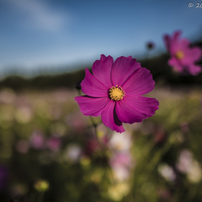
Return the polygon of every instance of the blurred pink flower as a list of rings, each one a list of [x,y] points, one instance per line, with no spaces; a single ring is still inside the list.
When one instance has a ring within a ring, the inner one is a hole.
[[[200,73],[202,68],[194,63],[200,60],[202,53],[201,49],[197,47],[190,47],[190,41],[186,39],[180,39],[181,31],[177,31],[172,35],[174,36],[164,35],[164,39],[165,45],[167,49],[171,55],[171,57],[169,61],[169,65],[173,67],[174,70],[181,73],[183,72],[187,72],[191,74],[192,75],[196,75]]]
[[[178,169],[179,170],[184,173],[187,173],[190,169],[190,168],[192,165],[193,160],[193,156],[191,152],[190,151],[185,149],[186,150],[183,150],[180,152],[178,161],[176,165]]]
[[[48,139],[46,143],[46,145],[50,150],[54,151],[58,151],[60,149],[61,143],[61,139],[57,137],[52,137]]]
[[[135,122],[142,122],[142,120],[147,118],[153,116],[158,108],[159,103],[155,98],[151,98],[141,96],[153,90],[155,83],[149,70],[141,67],[140,63],[136,62],[131,56],[127,57],[122,56],[116,59],[115,63],[111,56],[106,57],[105,55],[101,55],[100,60],[96,60],[92,67],[93,76],[86,67],[86,74],[84,79],[81,83],[81,89],[87,95],[75,97],[75,99],[78,103],[83,114],[87,116],[94,116],[96,117],[101,115],[101,119],[105,126],[109,127],[117,132],[123,132],[125,131],[123,127],[122,122],[131,124]]]
[[[110,161],[110,165],[113,167],[121,166],[128,167],[128,168],[131,167],[131,154],[128,152],[117,152],[119,153],[115,153],[111,159]]]
[[[131,154],[128,152],[117,152],[119,153],[114,153],[109,163],[112,169],[116,179],[119,181],[123,181],[128,179],[129,178],[131,169],[133,165],[132,160]]]
[[[30,143],[32,147],[36,149],[40,149],[44,148],[45,140],[45,139],[43,135],[40,131],[34,131],[31,136],[30,139]]]

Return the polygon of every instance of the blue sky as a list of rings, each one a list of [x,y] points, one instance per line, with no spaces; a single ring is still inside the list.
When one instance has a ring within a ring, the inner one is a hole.
[[[101,54],[110,55],[116,58],[122,55],[127,56],[132,55],[139,58],[143,56],[146,52],[145,42],[152,41],[156,44],[156,48],[153,52],[154,55],[165,50],[162,38],[163,34],[170,34],[179,29],[183,31],[183,37],[187,37],[190,41],[194,41],[202,37],[202,8],[195,8],[198,1],[174,0],[89,0],[0,0],[0,73],[3,74],[16,68],[21,71],[29,73],[39,69],[48,69],[53,68],[56,70],[65,65],[70,68],[76,66],[91,64],[94,60],[99,59]],[[193,3],[194,7],[188,8],[188,3]]]

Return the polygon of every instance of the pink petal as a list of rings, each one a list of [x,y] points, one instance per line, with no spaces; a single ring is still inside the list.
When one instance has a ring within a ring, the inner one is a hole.
[[[201,59],[202,54],[202,50],[200,48],[196,47],[192,48],[189,48],[187,51],[186,49],[185,56],[182,60],[182,63],[185,64],[192,64],[197,61]]]
[[[112,82],[114,86],[119,85],[117,86],[121,86],[128,78],[136,69],[141,68],[140,63],[136,62],[136,59],[133,59],[131,56],[127,57],[122,56],[118,58],[117,58],[114,64],[113,63],[112,71],[112,75],[111,73],[112,78]]]
[[[116,106],[116,110],[118,117],[119,118],[121,122],[128,123],[133,124],[131,123],[138,122],[142,122],[143,119],[147,118],[147,115],[138,111],[132,106],[130,101],[128,101],[125,97],[124,99],[118,102],[117,102]]]
[[[172,39],[172,43],[177,43],[179,41],[180,35],[183,33],[179,30],[175,32],[174,33]]]
[[[178,39],[178,41],[174,42],[172,42],[172,46],[171,53],[174,57],[176,53],[176,52],[181,51],[184,53],[191,48],[189,47],[190,43],[187,39]]]
[[[172,65],[172,68],[175,70],[173,71],[179,72],[183,72],[183,67],[175,57],[172,57],[169,61],[168,63],[171,67]]]
[[[147,117],[150,117],[154,115],[156,110],[159,109],[159,103],[155,98],[151,98],[140,96],[136,97],[132,96],[128,96],[126,95],[127,102],[135,109],[141,113],[146,114]]]
[[[164,35],[163,37],[164,41],[167,51],[170,51],[170,45],[171,39],[169,35]]]
[[[109,88],[112,87],[111,78],[111,70],[113,63],[113,58],[110,56],[106,57],[105,55],[101,55],[101,56],[100,60],[97,60],[93,63],[92,70],[94,76],[107,87]]]
[[[78,103],[80,107],[81,112],[85,115],[88,116],[100,116],[104,108],[110,100],[108,97],[98,98],[91,97],[87,96],[77,96],[79,97],[75,97],[75,99]]]
[[[202,50],[200,48],[196,47],[192,48],[191,47],[190,56],[191,58],[192,56],[193,61],[197,61],[201,59],[202,55]]]
[[[176,51],[179,50],[178,47],[180,40],[181,31],[177,31],[175,32],[174,33],[172,37],[171,36],[170,46],[170,50],[171,54],[175,54]]]
[[[188,49],[186,48],[191,49],[189,48],[190,44],[189,40],[185,39],[183,39],[179,41],[178,44],[178,49],[182,51]]]
[[[139,68],[134,72],[122,86],[122,87],[125,92],[125,94],[134,95],[142,95],[149,92],[154,89],[155,82],[154,81],[152,77],[152,75],[148,69],[144,68]]]
[[[96,97],[104,97],[108,96],[108,90],[106,86],[101,83],[98,79],[93,76],[87,68],[85,70],[85,77],[81,83],[81,88],[83,92],[89,96]]]
[[[191,65],[189,65],[187,69],[187,70],[190,74],[195,76],[195,75],[199,74],[202,70],[200,66],[193,64]]]
[[[117,131],[115,132],[120,132],[120,133],[125,131],[123,127],[121,122],[117,116],[115,109],[115,106],[116,102],[112,101],[110,101],[105,107],[103,110],[102,115],[101,113],[101,118],[104,125],[112,129],[113,130]]]
[[[173,36],[170,37],[169,35],[164,35],[164,42],[167,49],[171,54],[174,54],[177,49],[178,51],[179,36],[180,38],[181,32],[182,31],[178,31],[174,32]]]

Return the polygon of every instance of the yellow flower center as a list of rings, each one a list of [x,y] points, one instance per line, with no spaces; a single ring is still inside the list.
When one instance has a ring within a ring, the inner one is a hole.
[[[121,87],[119,85],[119,88],[117,84],[116,87],[112,86],[109,90],[109,96],[111,100],[117,101],[122,100],[125,95],[125,93]]]
[[[177,59],[181,59],[184,58],[184,53],[181,51],[177,51],[175,54],[175,55]]]

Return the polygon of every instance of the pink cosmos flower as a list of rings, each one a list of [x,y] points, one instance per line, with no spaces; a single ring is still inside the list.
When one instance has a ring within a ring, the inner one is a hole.
[[[142,120],[152,116],[158,108],[159,103],[156,99],[152,98],[143,97],[142,95],[147,93],[153,90],[155,83],[149,70],[141,67],[140,63],[136,62],[131,56],[127,57],[122,56],[116,59],[115,63],[111,56],[106,57],[105,55],[101,55],[100,60],[96,60],[92,67],[93,76],[86,67],[85,71],[86,73],[84,80],[81,83],[81,87],[82,91],[87,95],[83,96],[79,96],[75,98],[79,105],[82,113],[87,116],[94,116],[96,117],[101,115],[101,118],[104,125],[118,132],[123,132],[125,131],[123,127],[122,122],[131,124],[135,122],[142,122]]]
[[[177,31],[171,36],[165,35],[164,37],[164,41],[167,49],[170,53],[171,54],[171,58],[169,61],[169,65],[173,67],[174,70],[181,73],[182,72],[187,72],[191,74],[192,75],[196,75],[200,73],[202,68],[194,63],[200,60],[202,53],[201,49],[197,47],[190,47],[190,43],[189,40],[185,39],[180,39],[180,37],[181,31]]]
[[[49,149],[53,151],[58,151],[60,149],[61,143],[61,139],[57,137],[51,137],[47,140],[46,144]]]
[[[132,158],[130,152],[120,152],[118,153],[114,153],[109,162],[110,165],[112,169],[116,179],[119,181],[123,181],[128,179],[130,175],[130,173],[134,163],[133,164]]]
[[[31,147],[35,148],[36,149],[42,149],[44,148],[45,140],[43,133],[40,131],[34,131],[30,137],[30,141]]]

